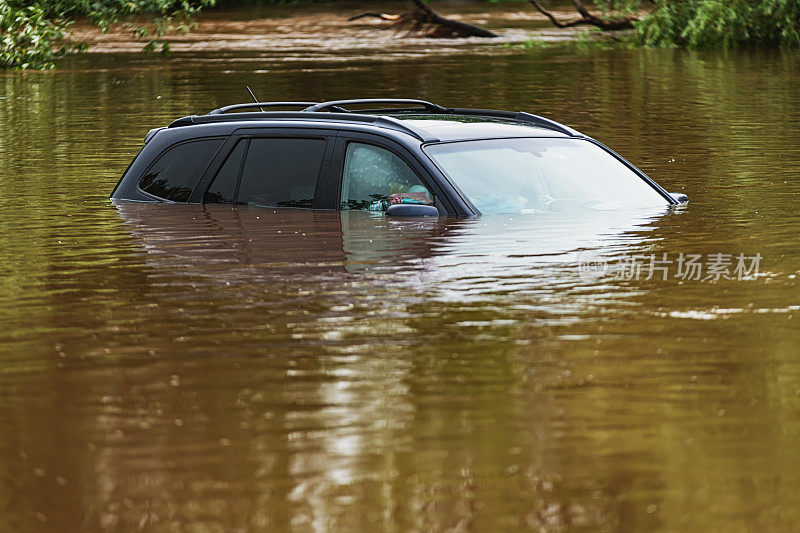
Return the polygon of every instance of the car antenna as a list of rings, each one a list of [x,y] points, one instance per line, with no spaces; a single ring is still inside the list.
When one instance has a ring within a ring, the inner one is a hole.
[[[259,103],[258,99],[256,97],[253,92],[247,84],[246,87],[246,88],[249,93],[253,99],[255,103]],[[260,105],[259,107],[260,111],[262,112],[264,111],[262,107]]]

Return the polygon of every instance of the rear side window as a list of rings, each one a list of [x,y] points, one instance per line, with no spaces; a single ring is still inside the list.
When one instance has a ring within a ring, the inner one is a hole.
[[[160,198],[177,202],[187,202],[192,191],[201,177],[204,171],[221,145],[224,139],[220,138],[198,140],[180,144],[170,149],[165,153],[150,167],[145,175],[140,181],[139,186],[143,191]]]
[[[238,142],[236,146],[218,172],[207,192],[204,194],[203,203],[233,203],[235,196],[235,192],[248,142],[246,139]]]
[[[325,153],[326,141],[321,139],[293,138],[256,138],[251,140],[243,169],[236,203],[267,207],[289,207],[312,208],[314,195]]]

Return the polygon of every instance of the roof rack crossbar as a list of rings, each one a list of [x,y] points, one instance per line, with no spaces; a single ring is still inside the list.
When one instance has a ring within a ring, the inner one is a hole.
[[[316,104],[315,102],[295,101],[277,101],[275,102],[257,102],[231,105],[225,106],[214,110],[208,113],[208,115],[215,115],[222,114],[239,109],[273,107],[305,107]]]
[[[445,108],[427,101],[414,99],[352,99],[350,100],[338,100],[319,103],[307,107],[304,111],[311,112],[317,112],[337,108],[347,112],[342,106],[346,105],[371,104],[405,104],[419,106],[431,112],[438,113],[445,113],[449,110]],[[359,110],[354,113],[362,113],[363,111]],[[407,112],[407,109],[402,110]]]
[[[220,114],[192,115],[178,119],[172,122],[169,127],[178,127],[196,124],[205,124],[230,121],[253,121],[277,119],[311,119],[323,121],[329,121],[359,122],[367,124],[372,124],[407,133],[424,142],[435,140],[426,132],[408,125],[402,121],[392,117],[352,113],[293,111],[267,111],[265,112],[239,113],[230,115]]]

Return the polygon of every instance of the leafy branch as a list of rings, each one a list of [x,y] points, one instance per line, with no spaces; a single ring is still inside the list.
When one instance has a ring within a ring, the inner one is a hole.
[[[121,24],[136,38],[144,41],[144,51],[152,51],[160,46],[163,53],[169,51],[169,45],[162,37],[172,32],[189,32],[196,28],[196,15],[202,8],[215,5],[216,0],[40,0],[32,2],[28,0],[0,0],[0,68],[51,68],[55,59],[65,54],[86,49],[85,44],[74,41],[70,32],[70,28],[75,17],[85,16],[103,32],[107,32],[116,24]]]

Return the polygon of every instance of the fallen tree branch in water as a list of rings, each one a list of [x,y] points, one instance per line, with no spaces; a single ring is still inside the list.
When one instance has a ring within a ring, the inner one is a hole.
[[[420,0],[411,0],[411,10],[398,15],[391,15],[380,13],[368,12],[348,18],[349,22],[366,17],[373,17],[392,22],[392,26],[398,29],[407,29],[407,35],[417,34],[425,37],[442,38],[477,37],[496,38],[497,34],[485,29],[462,22],[446,18],[441,16]]]
[[[350,21],[354,21],[362,18],[371,17],[378,18],[382,20],[395,21],[402,17],[402,15],[391,15],[382,13],[372,12],[367,12],[351,17],[346,20]]]
[[[537,10],[543,14],[556,26],[560,28],[572,27],[580,25],[592,25],[604,31],[608,31],[628,29],[632,29],[634,22],[638,21],[638,17],[629,16],[611,20],[604,19],[590,13],[585,7],[580,0],[573,0],[576,10],[582,17],[566,22],[562,22],[555,18],[553,14],[542,7],[538,0],[528,0]]]

